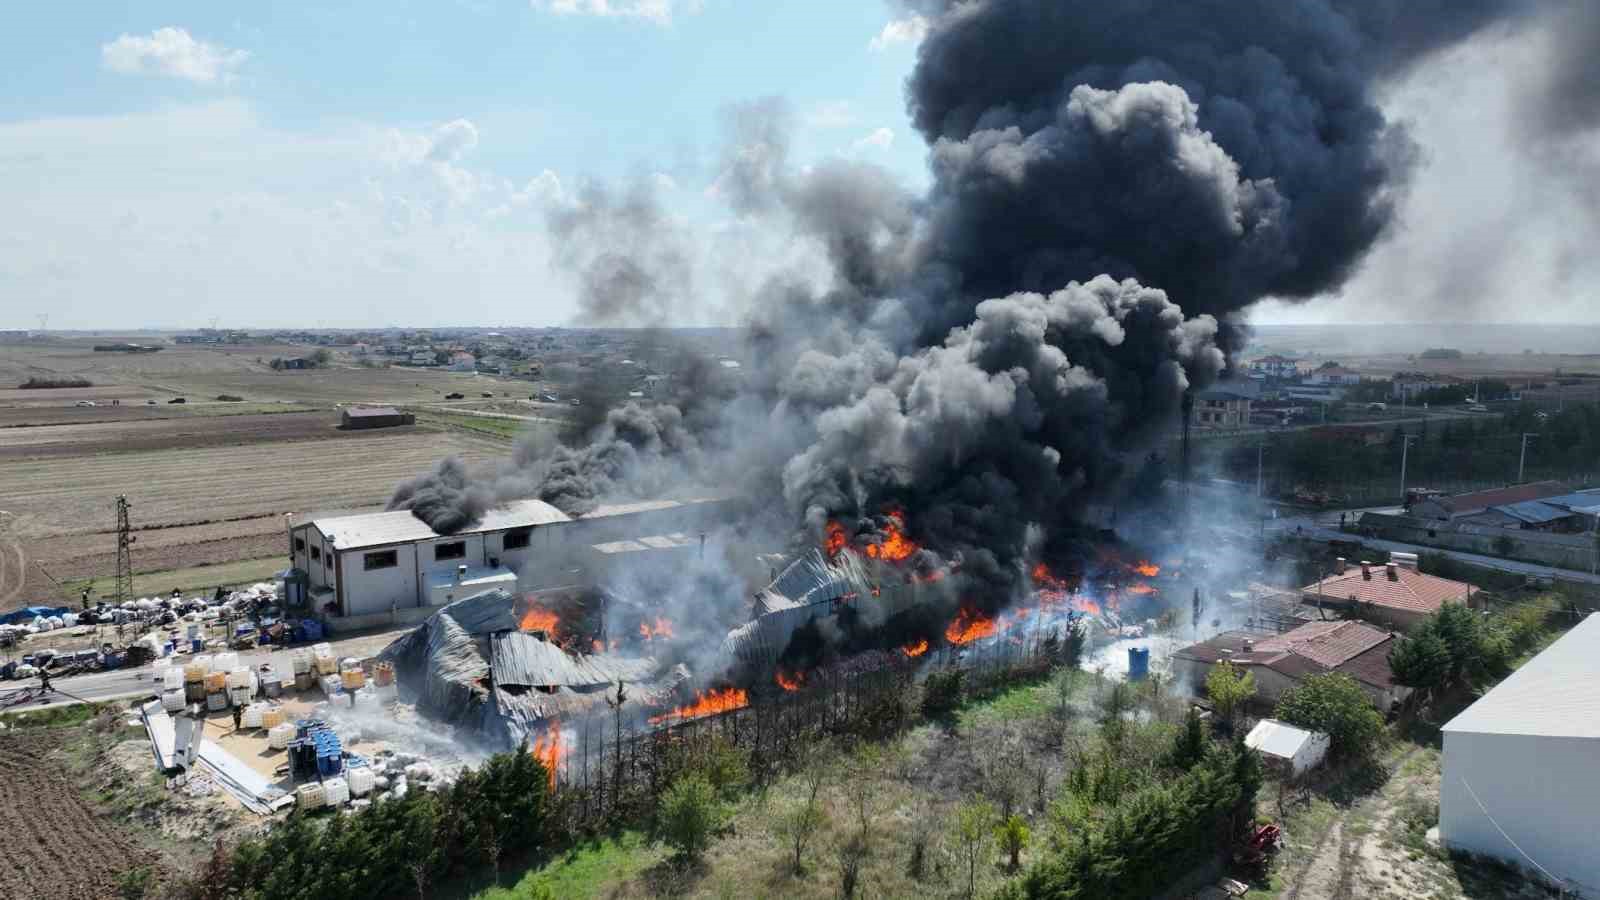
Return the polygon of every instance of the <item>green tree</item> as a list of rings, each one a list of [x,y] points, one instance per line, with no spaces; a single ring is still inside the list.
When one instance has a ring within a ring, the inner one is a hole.
[[[1444,687],[1450,676],[1452,665],[1449,648],[1430,620],[1418,625],[1411,634],[1398,640],[1390,652],[1388,659],[1396,683],[1430,694]]]
[[[314,351],[311,355],[310,360],[318,367],[325,367],[329,365],[333,358],[333,354],[329,349],[322,347]]]
[[[1330,736],[1332,753],[1344,757],[1357,757],[1366,755],[1375,747],[1383,733],[1383,720],[1360,684],[1346,674],[1336,672],[1306,677],[1299,685],[1285,692],[1276,705],[1275,716],[1287,723]]]
[[[1207,747],[1203,725],[1197,710],[1191,706],[1185,718],[1183,726],[1173,739],[1173,743],[1167,754],[1167,764],[1175,769],[1186,770],[1202,759]]]
[[[1230,661],[1224,660],[1215,665],[1208,674],[1206,680],[1206,691],[1218,715],[1231,726],[1238,709],[1255,695],[1256,687],[1253,673],[1236,668]]]
[[[978,864],[983,858],[991,836],[992,824],[995,818],[994,806],[985,800],[971,800],[957,809],[953,827],[953,835],[968,871],[968,882],[966,895],[969,899],[975,895],[975,877]]]
[[[1007,855],[1010,871],[1016,871],[1020,865],[1020,853],[1030,844],[1031,834],[1025,822],[1019,815],[1012,814],[994,828],[995,840]]]
[[[690,774],[675,781],[661,797],[658,813],[658,822],[664,839],[682,859],[697,860],[708,846],[713,832],[720,826],[721,808],[714,789],[706,778],[697,774]]]

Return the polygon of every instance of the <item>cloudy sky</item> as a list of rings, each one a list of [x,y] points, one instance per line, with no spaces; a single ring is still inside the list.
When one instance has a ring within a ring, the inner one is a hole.
[[[33,327],[40,312],[61,328],[324,325],[573,324],[575,289],[553,260],[547,217],[593,184],[647,186],[676,225],[695,236],[695,291],[707,298],[689,324],[733,323],[742,285],[803,263],[804,249],[735,216],[717,195],[727,107],[753,98],[780,96],[792,111],[796,164],[842,155],[878,163],[913,188],[926,184],[925,149],[908,125],[900,88],[915,59],[919,24],[872,0],[759,3],[748,0],[489,0],[223,4],[209,2],[33,4],[13,10],[0,37],[8,75],[0,85],[0,327]],[[1600,321],[1600,302],[1589,291],[1596,210],[1583,190],[1530,164],[1511,124],[1516,97],[1504,73],[1539,53],[1544,35],[1496,34],[1433,62],[1387,90],[1387,108],[1410,124],[1424,155],[1399,228],[1341,295],[1294,307],[1266,304],[1258,317],[1270,321],[1489,320]],[[1585,144],[1572,151],[1587,163],[1596,157]]]

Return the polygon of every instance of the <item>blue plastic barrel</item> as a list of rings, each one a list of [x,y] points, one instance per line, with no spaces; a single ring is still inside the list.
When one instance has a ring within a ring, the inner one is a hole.
[[[1129,662],[1128,673],[1129,680],[1142,680],[1148,675],[1149,661],[1149,648],[1131,647],[1128,650],[1128,658]]]
[[[204,640],[199,638],[191,639],[191,652],[196,653],[201,653],[204,649]]]

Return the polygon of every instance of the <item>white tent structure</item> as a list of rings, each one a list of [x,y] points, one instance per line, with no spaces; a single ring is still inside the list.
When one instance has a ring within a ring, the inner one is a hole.
[[[1600,615],[1589,616],[1443,727],[1443,765],[1440,802],[1440,837],[1448,847],[1507,860],[1582,897],[1600,898],[1600,710]]]
[[[1292,775],[1299,775],[1321,763],[1329,748],[1330,740],[1328,735],[1302,729],[1274,719],[1267,719],[1259,721],[1245,739],[1246,745],[1260,753],[1266,760],[1287,767]]]

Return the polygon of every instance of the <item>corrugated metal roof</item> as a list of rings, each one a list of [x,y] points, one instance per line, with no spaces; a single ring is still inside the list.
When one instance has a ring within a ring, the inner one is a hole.
[[[1591,614],[1443,727],[1444,732],[1584,738],[1600,738],[1600,614]]]
[[[399,416],[399,411],[393,407],[352,407],[344,410],[345,414],[354,418],[385,416]]]
[[[550,504],[536,499],[514,501],[486,512],[479,522],[452,535],[440,535],[406,509],[338,517],[314,519],[311,523],[323,534],[332,538],[336,549],[345,550],[507,530],[513,528],[546,525],[570,521],[569,517]]]
[[[582,520],[591,520],[615,516],[619,516],[697,506],[724,502],[732,498],[728,496],[706,495],[687,498],[654,500],[599,505],[590,512],[582,516]]]
[[[695,546],[696,540],[681,532],[672,534],[642,537],[635,540],[623,540],[592,544],[591,548],[600,553],[608,555],[689,548]]]
[[[1518,521],[1530,524],[1542,524],[1570,517],[1574,514],[1566,509],[1556,506],[1542,500],[1531,500],[1491,507],[1491,511],[1502,513]]]
[[[535,635],[514,631],[494,634],[490,643],[490,668],[497,685],[548,686],[588,686],[645,680],[657,669],[655,659],[622,657],[610,654],[573,654]]]

